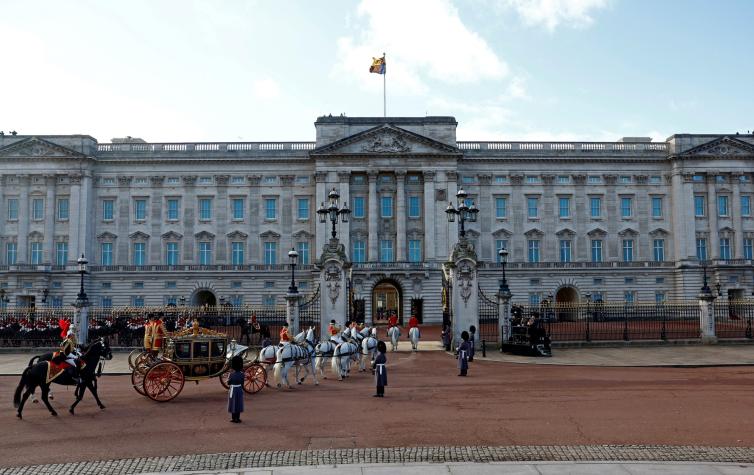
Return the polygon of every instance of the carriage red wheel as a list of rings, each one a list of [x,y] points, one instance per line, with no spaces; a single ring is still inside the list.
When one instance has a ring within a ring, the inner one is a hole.
[[[221,374],[219,378],[220,380],[221,385],[227,390],[229,390],[228,378],[232,372],[233,371],[229,369]]]
[[[177,365],[171,362],[160,362],[151,367],[146,373],[143,384],[144,393],[152,400],[160,402],[166,402],[175,398],[181,391],[185,382],[185,378],[183,373]]]
[[[245,369],[245,376],[243,386],[244,391],[249,394],[254,394],[260,391],[267,383],[267,374],[265,369],[259,363],[253,363]]]

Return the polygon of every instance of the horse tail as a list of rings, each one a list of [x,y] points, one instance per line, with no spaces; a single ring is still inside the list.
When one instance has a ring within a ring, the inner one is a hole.
[[[20,382],[16,389],[14,393],[13,404],[16,409],[19,407],[21,399],[21,395],[23,391],[27,384],[26,379],[27,381],[27,374],[30,368],[26,368],[22,373]]]
[[[27,366],[28,367],[30,367],[34,365],[35,364],[35,360],[37,360],[40,358],[39,355],[34,355],[30,360]]]

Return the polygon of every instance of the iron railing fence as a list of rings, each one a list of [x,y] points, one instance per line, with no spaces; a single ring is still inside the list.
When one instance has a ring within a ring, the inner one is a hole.
[[[491,298],[486,295],[480,287],[478,291],[479,324],[478,335],[478,341],[497,342],[499,333],[501,331],[499,321],[499,306],[496,298]]]
[[[303,331],[313,326],[317,342],[320,336],[321,320],[320,289],[319,285],[312,294],[305,297],[299,304],[299,317],[300,327]]]
[[[227,305],[216,307],[89,307],[89,338],[108,337],[112,346],[131,347],[143,346],[144,326],[150,314],[160,314],[166,328],[170,332],[190,326],[195,318],[204,327],[227,334],[229,338],[239,341],[244,332],[250,332],[252,316],[255,316],[264,334],[268,334],[274,344],[278,341],[280,328],[286,321],[286,306],[261,306],[253,305],[236,306]],[[74,309],[52,308],[14,308],[0,310],[0,347],[55,347],[61,342],[60,334],[59,319],[74,320]]]

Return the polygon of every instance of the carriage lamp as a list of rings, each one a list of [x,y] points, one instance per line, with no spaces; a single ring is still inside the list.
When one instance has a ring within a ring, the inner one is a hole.
[[[295,249],[296,248],[292,248],[288,253],[288,257],[290,262],[291,268],[291,284],[288,290],[289,294],[295,294],[299,292],[295,283],[295,269],[299,255]]]
[[[338,205],[338,201],[340,196],[334,187],[328,194],[329,203],[327,207],[323,201],[320,207],[317,211],[320,223],[327,223],[328,217],[332,225],[332,238],[336,239],[337,235],[336,228],[336,224],[340,221],[344,223],[348,223],[348,217],[351,211],[348,207],[347,203],[344,202],[340,208]]]
[[[84,290],[84,276],[87,272],[87,267],[88,261],[82,252],[81,257],[77,259],[78,268],[78,272],[81,276],[80,281],[80,290],[76,298],[81,302],[85,302],[87,300],[87,296]]]
[[[509,253],[508,249],[500,248],[498,253],[502,267],[502,279],[499,291],[501,295],[506,295],[510,293],[506,277],[505,271],[505,267]]]
[[[460,227],[459,234],[461,238],[465,238],[466,231],[465,228],[465,222],[476,222],[479,210],[472,200],[471,205],[467,205],[466,200],[468,195],[461,187],[456,194],[457,200],[457,208],[454,207],[452,203],[449,203],[445,211],[447,216],[448,222],[454,222],[457,214]]]

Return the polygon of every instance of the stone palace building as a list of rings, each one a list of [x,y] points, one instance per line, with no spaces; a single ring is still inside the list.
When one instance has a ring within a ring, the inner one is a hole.
[[[467,235],[478,251],[480,287],[492,299],[502,276],[497,250],[504,246],[510,252],[506,269],[514,301],[534,303],[551,295],[558,301],[607,300],[655,302],[694,298],[702,283],[701,259],[707,261],[711,284],[732,299],[750,295],[752,288],[752,214],[754,139],[751,135],[673,135],[663,142],[630,137],[614,142],[457,142],[454,117],[323,117],[315,121],[315,142],[198,143],[151,143],[131,138],[102,143],[87,135],[46,136],[0,135],[0,290],[7,305],[68,306],[75,298],[79,283],[75,261],[83,252],[90,262],[86,286],[91,303],[99,306],[238,303],[261,305],[283,304],[290,277],[287,252],[295,247],[301,259],[296,275],[301,292],[315,293],[319,274],[314,265],[330,234],[330,223],[320,224],[316,211],[334,187],[352,212],[348,223],[338,223],[338,236],[352,262],[350,281],[355,315],[376,321],[394,309],[403,317],[413,311],[428,323],[441,321],[442,266],[458,237],[458,222],[449,223],[444,210],[462,187],[480,210],[477,222],[467,224]]]

